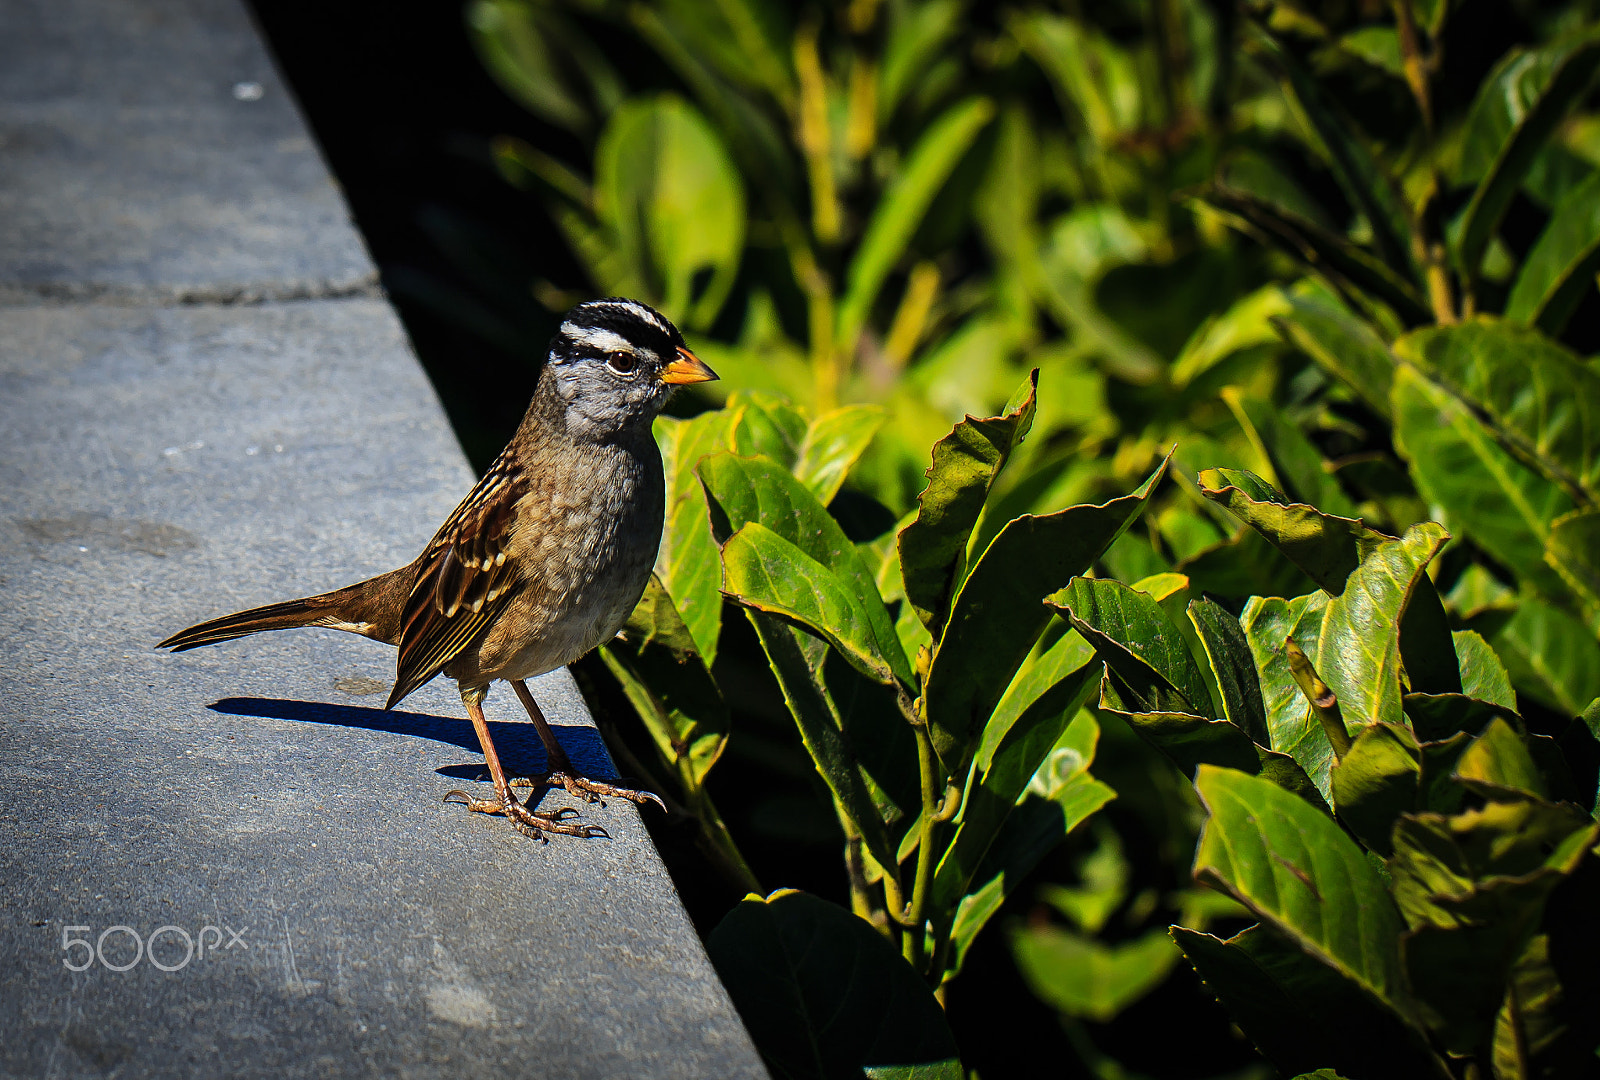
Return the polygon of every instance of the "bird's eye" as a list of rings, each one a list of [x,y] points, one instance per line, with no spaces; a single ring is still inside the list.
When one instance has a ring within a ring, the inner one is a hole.
[[[618,374],[629,375],[633,374],[638,366],[638,358],[633,352],[618,349],[607,354],[606,361],[609,367]]]

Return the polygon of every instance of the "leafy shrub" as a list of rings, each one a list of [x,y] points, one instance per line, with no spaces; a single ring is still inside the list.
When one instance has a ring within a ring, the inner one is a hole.
[[[639,769],[666,781],[708,860],[749,891],[762,889],[711,796],[718,762],[748,710],[723,630],[736,619],[755,633],[842,834],[851,908],[942,1001],[983,926],[1073,825],[1088,820],[1005,937],[1027,984],[1075,1031],[1134,1006],[1181,960],[1164,927],[1262,1052],[1284,1071],[1555,1076],[1586,1051],[1574,1019],[1592,1002],[1572,913],[1590,896],[1593,791],[1600,670],[1600,381],[1592,359],[1600,238],[1594,13],[1583,4],[1485,8],[1406,0],[1380,12],[1358,5],[1131,3],[1066,14],[1036,3],[992,13],[949,0],[858,1],[831,13],[760,3],[475,0],[468,24],[491,73],[561,137],[494,143],[495,165],[553,215],[597,290],[644,296],[685,325],[733,394],[659,428],[671,499],[656,581],[605,662],[644,722]],[[423,297],[520,349],[514,314],[484,297],[508,291],[558,310],[574,297],[524,265],[477,297],[429,287]],[[826,916],[785,892],[730,915],[735,952],[762,926],[828,938]],[[441,239],[477,268],[515,264],[441,223]],[[866,1030],[857,1067],[898,1049]],[[1136,851],[1112,824],[1138,823],[1155,852]],[[932,1036],[914,1052],[935,1063],[949,1043]],[[1206,928],[1257,921],[1226,940]]]

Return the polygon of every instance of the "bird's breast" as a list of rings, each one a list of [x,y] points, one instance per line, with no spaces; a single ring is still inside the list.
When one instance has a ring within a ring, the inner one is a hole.
[[[663,530],[664,495],[660,461],[651,442],[646,453],[621,452],[611,447],[576,449],[559,462],[547,461],[528,471],[529,489],[518,507],[507,548],[508,560],[519,568],[520,587],[513,603],[519,617],[499,619],[480,649],[479,668],[492,678],[528,678],[571,662],[616,633],[640,597],[655,559]]]

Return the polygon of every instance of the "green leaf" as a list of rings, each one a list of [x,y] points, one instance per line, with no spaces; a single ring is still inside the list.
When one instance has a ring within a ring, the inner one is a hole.
[[[1542,903],[1561,878],[1574,870],[1592,845],[1600,825],[1571,804],[1556,804],[1525,798],[1490,802],[1451,816],[1429,813],[1402,816],[1394,832],[1394,856],[1389,862],[1395,902],[1411,927],[1437,926],[1444,929],[1502,918],[1511,920]]]
[[[701,784],[725,747],[730,729],[728,710],[704,660],[659,577],[654,574],[620,636],[600,650],[605,664],[618,680],[651,735],[661,759],[693,785]]]
[[[906,596],[932,634],[942,631],[949,599],[961,580],[962,559],[996,476],[1030,429],[1034,413],[1038,374],[1036,369],[1016,396],[1020,401],[1001,415],[982,419],[967,416],[933,447],[927,485],[919,497],[917,518],[900,533],[897,541]]]
[[[731,417],[727,442],[728,448],[742,456],[764,456],[792,471],[796,466],[808,426],[807,417],[788,400],[772,393],[742,389],[730,394],[724,407]]]
[[[1593,289],[1595,276],[1600,269],[1600,173],[1594,173],[1567,194],[1555,208],[1545,228],[1523,262],[1505,307],[1505,318],[1511,322],[1535,326],[1552,336],[1560,335],[1581,301]]]
[[[1317,136],[1344,195],[1367,218],[1379,258],[1388,266],[1410,270],[1413,266],[1409,239],[1411,230],[1403,199],[1392,179],[1345,120],[1337,114],[1314,75],[1259,25],[1252,24],[1253,38],[1283,82]]]
[[[1552,567],[1583,601],[1592,614],[1600,611],[1600,508],[1592,507],[1574,511],[1553,521],[1546,542],[1544,557],[1547,564]]]
[[[1408,366],[1397,368],[1392,399],[1397,448],[1408,461],[1419,492],[1432,504],[1443,507],[1451,523],[1500,562],[1545,588],[1561,590],[1561,582],[1543,563],[1543,552],[1552,521],[1572,509],[1572,501],[1558,486],[1520,463],[1501,447],[1462,401]]]
[[[1600,647],[1586,626],[1568,614],[1538,600],[1526,597],[1508,622],[1495,633],[1491,642],[1519,692],[1565,716],[1577,716],[1588,702],[1600,694]]]
[[[1035,774],[1058,747],[1070,723],[1083,727],[1067,744],[1087,745],[1087,754],[1077,751],[1086,781],[1098,733],[1093,720],[1079,711],[1094,687],[1099,673],[1093,663],[1083,662],[1019,712],[996,738],[986,761],[982,761],[964,801],[954,835],[937,865],[932,894],[935,911],[953,911],[963,895],[972,891],[980,867]],[[1015,879],[1005,886],[1007,891],[1021,879]],[[1112,794],[1105,788],[1106,801]]]
[[[823,671],[827,649],[808,647],[816,640],[772,615],[753,609],[745,610],[801,736],[802,742],[816,769],[828,787],[840,812],[855,825],[867,849],[878,865],[893,872],[898,865],[884,825],[883,815],[873,795],[871,782],[843,733],[838,709],[829,694]]]
[[[1390,835],[1398,815],[1416,808],[1421,782],[1422,766],[1415,739],[1409,730],[1399,725],[1374,723],[1361,730],[1348,753],[1330,770],[1334,802],[1339,818],[1369,850],[1386,857],[1392,850]]]
[[[573,35],[562,32],[562,23],[540,6],[509,0],[476,0],[467,7],[467,22],[471,42],[488,72],[507,93],[543,120],[572,131],[584,131],[591,122],[590,112],[580,95],[570,87],[557,57],[570,49]],[[603,66],[604,57],[594,57]]]
[[[1562,879],[1575,870],[1600,832],[1599,826],[1575,808],[1522,798],[1486,804],[1451,817],[1431,813],[1403,817],[1394,833],[1395,853],[1389,863],[1395,897],[1413,930],[1402,943],[1410,981],[1421,1001],[1423,1014],[1448,1049],[1460,1053],[1476,1051],[1488,1042],[1512,969],[1538,927],[1546,900]]]
[[[1381,417],[1388,417],[1395,361],[1384,342],[1367,321],[1358,317],[1329,297],[1291,296],[1289,313],[1274,320],[1285,339],[1308,355],[1321,367],[1350,386]]]
[[[1090,567],[1138,516],[1167,469],[1169,457],[1133,493],[1100,505],[1081,505],[1043,516],[1024,515],[1004,525],[957,590],[924,685],[925,710],[934,746],[948,773],[964,775],[977,736],[1051,616],[1042,600]]]
[[[1140,710],[1210,715],[1211,701],[1205,678],[1179,631],[1152,597],[1114,580],[1075,578],[1063,589],[1049,597],[1045,604],[1068,620],[1133,691]]]
[[[833,410],[818,417],[807,429],[794,466],[795,475],[825,506],[831,502],[856,462],[864,452],[887,418],[882,407],[871,405],[849,405]]]
[[[1511,725],[1502,719],[1496,718],[1490,722],[1469,745],[1457,761],[1455,777],[1486,798],[1495,799],[1506,793],[1519,793],[1548,799],[1547,785],[1541,776],[1523,739]]]
[[[1407,1080],[1423,1076],[1443,1080],[1453,1074],[1429,1049],[1420,1031],[1363,992],[1355,983],[1264,926],[1256,925],[1225,941],[1181,926],[1171,927],[1172,935],[1203,980],[1255,1045],[1284,1074],[1325,1075],[1330,1069],[1307,1070],[1332,1063],[1344,1075],[1379,1080]]]
[[[1189,604],[1187,611],[1201,642],[1221,692],[1224,715],[1260,746],[1271,746],[1259,677],[1249,643],[1237,618],[1210,599],[1204,598]]]
[[[967,1075],[962,1068],[959,1059],[952,1058],[942,1061],[923,1065],[869,1066],[863,1070],[866,1080],[966,1080]]]
[[[1514,712],[1516,705],[1515,695],[1508,672],[1490,645],[1476,631],[1454,631],[1452,636],[1455,653],[1458,659],[1463,694],[1468,697],[1493,704]]]
[[[1431,316],[1414,284],[1392,268],[1409,265],[1409,260],[1391,264],[1362,249],[1344,237],[1285,208],[1254,195],[1232,188],[1212,185],[1197,197],[1222,214],[1235,227],[1303,262],[1307,268],[1325,276],[1347,296],[1367,295],[1388,305],[1409,326],[1429,321]]]
[[[1479,182],[1463,215],[1456,251],[1457,263],[1469,278],[1476,278],[1482,257],[1505,211],[1530,167],[1572,105],[1583,96],[1600,66],[1600,38],[1588,33],[1537,51],[1515,50],[1500,62],[1481,87],[1467,120],[1460,161],[1459,180]]]
[[[937,1000],[916,972],[872,926],[843,909],[805,893],[785,889],[764,899],[748,898],[732,909],[707,939],[707,951],[740,1016],[773,1075],[798,1080],[842,1080],[859,1077],[873,1066],[922,1067],[910,1076],[945,1078],[958,1049]]]
[[[745,201],[742,180],[715,130],[692,105],[668,93],[649,99],[629,99],[611,115],[596,149],[596,213],[611,229],[629,272],[623,280],[660,286],[649,290],[666,313],[688,326],[704,327],[714,319],[734,282],[744,245]],[[696,298],[693,281],[704,271],[711,271],[710,280]]]
[[[846,355],[853,355],[857,338],[865,325],[886,278],[904,254],[932,202],[984,126],[992,119],[996,107],[987,97],[971,97],[952,106],[924,131],[898,176],[879,201],[849,267],[838,313],[837,347]]]
[[[1172,366],[1170,377],[1174,386],[1182,388],[1229,357],[1244,349],[1264,344],[1276,344],[1279,338],[1275,325],[1276,318],[1292,310],[1290,296],[1280,285],[1270,283],[1236,301],[1226,312],[1208,318],[1191,336]]]
[[[899,104],[932,66],[941,47],[960,32],[963,24],[960,0],[932,0],[924,3],[887,8],[888,29],[879,76],[877,103],[879,125],[883,126],[892,118]]]
[[[1244,470],[1205,469],[1197,477],[1203,495],[1223,505],[1256,530],[1332,596],[1344,591],[1346,580],[1367,553],[1394,539],[1365,526],[1360,520],[1325,513],[1308,504],[1295,502],[1260,478]]]
[[[1368,551],[1337,597],[1319,593],[1289,601],[1273,598],[1251,598],[1240,617],[1259,671],[1274,750],[1291,755],[1325,795],[1330,791],[1329,770],[1334,756],[1313,710],[1296,685],[1283,647],[1291,638],[1302,649],[1319,675],[1334,691],[1346,723],[1403,723],[1401,668],[1401,627],[1409,602],[1425,576],[1425,568],[1448,537],[1435,522],[1410,528],[1403,539],[1385,542]]]
[[[1019,928],[1011,935],[1011,951],[1021,975],[1035,996],[1067,1015],[1106,1022],[1162,984],[1181,956],[1164,928],[1152,929],[1129,941],[1108,944],[1050,924]]]
[[[755,522],[829,570],[838,590],[854,608],[858,605],[866,634],[852,639],[861,643],[870,641],[878,657],[906,686],[914,685],[914,677],[876,585],[873,572],[833,518],[809,490],[789,472],[770,460],[723,454],[703,459],[697,472],[726,524],[724,537]],[[762,551],[776,550],[768,541]],[[803,583],[788,576],[793,586]]]
[[[659,417],[653,431],[662,456],[666,490],[665,526],[654,569],[671,596],[708,669],[715,661],[720,633],[722,607],[720,554],[710,531],[705,496],[694,470],[704,456],[726,450],[731,413],[724,411],[705,412],[691,420]]]
[[[1251,444],[1263,458],[1285,491],[1296,500],[1319,508],[1329,514],[1353,518],[1359,511],[1325,466],[1322,453],[1298,427],[1289,421],[1278,407],[1262,399],[1248,396],[1236,387],[1224,387],[1221,397],[1235,415]]]
[[[723,544],[724,594],[741,604],[800,623],[830,643],[853,667],[880,683],[893,686],[897,679],[909,683],[912,678],[908,667],[897,672],[893,657],[905,666],[904,656],[891,624],[879,638],[871,613],[842,577],[757,521],[740,528]]]
[[[998,800],[1015,781],[1016,768],[1038,744],[1025,726],[1010,743],[1016,750],[997,755],[987,774],[995,786],[974,800],[969,830],[963,809],[965,840],[959,834],[939,866],[935,884],[936,908],[943,913],[955,908],[949,934],[950,948],[943,977],[947,980],[958,974],[973,941],[1008,896],[1071,831],[1115,797],[1115,791],[1089,774],[1100,732],[1093,719],[1080,713],[1067,727],[1006,816]],[[983,833],[998,829],[984,851]]]
[[[1230,894],[1265,923],[1403,1017],[1411,1015],[1399,955],[1400,917],[1379,875],[1358,846],[1332,820],[1270,782],[1232,770],[1201,765],[1195,784],[1209,813],[1197,850],[1194,872],[1196,879]]]
[[[1600,372],[1539,333],[1482,316],[1451,327],[1426,328],[1403,337],[1395,343],[1396,355],[1412,363],[1473,409],[1498,441],[1522,461],[1562,487],[1579,505],[1600,503]]]

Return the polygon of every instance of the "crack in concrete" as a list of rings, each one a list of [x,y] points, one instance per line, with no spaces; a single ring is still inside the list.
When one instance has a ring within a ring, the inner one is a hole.
[[[0,307],[11,308],[92,304],[123,308],[209,306],[227,307],[301,301],[360,299],[388,299],[375,272],[350,281],[132,286],[94,282],[76,283],[58,282],[27,284],[0,282]]]

